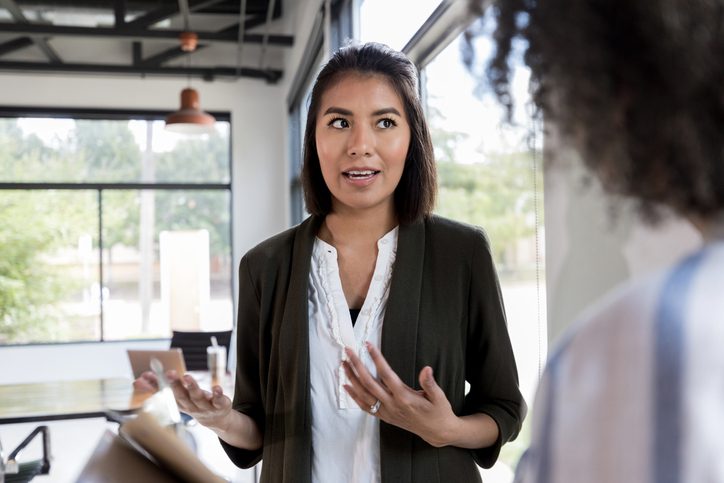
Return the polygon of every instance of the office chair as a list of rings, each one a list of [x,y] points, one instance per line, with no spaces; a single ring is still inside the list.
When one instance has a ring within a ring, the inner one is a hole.
[[[9,455],[6,462],[2,457],[1,445],[0,448],[0,481],[3,475],[5,483],[21,483],[28,482],[38,475],[47,475],[50,470],[50,449],[49,432],[48,427],[43,425],[35,428]],[[19,463],[18,458],[20,454],[31,442],[38,434],[42,434],[43,454],[41,459]]]
[[[173,331],[170,343],[170,348],[182,348],[183,355],[187,370],[192,371],[207,370],[207,347],[211,345],[211,336],[215,336],[219,345],[226,347],[227,357],[228,358],[232,330],[226,331],[210,331],[206,332],[198,331]]]

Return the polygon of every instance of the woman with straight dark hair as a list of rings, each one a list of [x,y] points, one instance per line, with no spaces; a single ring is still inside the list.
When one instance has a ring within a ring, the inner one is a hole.
[[[297,226],[259,244],[242,258],[239,271],[236,383],[233,402],[216,386],[211,393],[202,391],[192,377],[169,374],[179,407],[218,434],[230,458],[240,467],[250,467],[263,459],[262,482],[480,482],[477,464],[488,468],[496,461],[501,445],[517,436],[525,411],[506,325],[502,299],[484,231],[431,215],[437,188],[432,144],[418,95],[416,69],[406,56],[377,43],[340,49],[323,68],[313,88],[304,142],[303,184],[310,217]],[[153,376],[147,375],[137,385],[153,385]]]

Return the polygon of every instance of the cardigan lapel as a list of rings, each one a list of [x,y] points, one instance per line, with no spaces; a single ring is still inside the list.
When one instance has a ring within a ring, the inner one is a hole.
[[[412,224],[400,226],[398,237],[398,247],[383,324],[381,350],[388,363],[406,385],[414,388],[417,384],[416,361],[417,337],[425,247],[425,222],[421,220]],[[412,453],[414,436],[410,433],[394,426],[380,422],[380,433],[381,481],[386,482],[407,483],[412,481]]]
[[[294,241],[289,280],[279,338],[279,354],[282,371],[281,377],[285,404],[285,442],[284,473],[293,475],[292,481],[307,482],[311,478],[311,422],[308,324],[308,281],[314,240],[323,219],[312,216],[299,225]]]

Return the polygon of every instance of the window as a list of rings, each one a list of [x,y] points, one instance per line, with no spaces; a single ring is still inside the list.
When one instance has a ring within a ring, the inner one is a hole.
[[[292,224],[299,224],[308,214],[304,205],[303,189],[301,179],[301,172],[303,161],[302,156],[304,131],[306,126],[309,102],[314,79],[321,68],[322,60],[322,53],[321,48],[313,62],[313,67],[303,86],[303,94],[292,106],[290,113],[290,158],[291,162],[290,173],[290,186],[291,220]]]
[[[230,145],[228,116],[217,116],[216,133],[199,137],[189,137],[165,132],[159,116],[122,113],[28,113],[7,113],[0,120],[0,282],[0,344],[10,344],[115,340],[169,337],[172,329],[221,330],[232,328]]]
[[[372,41],[383,43],[396,50],[402,50],[408,42],[441,2],[437,0],[399,0],[392,2],[385,0],[363,0],[360,9],[360,40],[364,42]]]
[[[505,302],[509,331],[516,358],[522,392],[530,406],[547,352],[542,165],[542,132],[526,111],[528,73],[521,60],[516,66],[513,84],[516,107],[514,128],[505,124],[503,110],[493,95],[479,89],[476,84],[482,73],[471,74],[463,63],[461,30],[472,21],[463,7],[458,8],[451,2],[395,2],[395,6],[381,0],[364,0],[360,15],[362,40],[382,42],[407,52],[420,69],[421,87],[438,163],[439,195],[436,212],[441,215],[483,227],[489,236]],[[483,470],[484,481],[492,483],[510,483],[520,454],[529,445],[529,417],[515,443],[504,446],[497,464],[490,470]],[[491,38],[478,38],[475,48],[478,55],[484,58],[491,50]],[[405,9],[399,14],[391,12],[391,8]],[[394,23],[394,29],[385,25],[386,19]]]

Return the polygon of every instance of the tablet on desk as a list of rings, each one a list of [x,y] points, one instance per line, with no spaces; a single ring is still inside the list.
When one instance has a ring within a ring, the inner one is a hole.
[[[165,350],[146,350],[128,349],[127,352],[134,378],[138,378],[143,372],[150,370],[150,362],[152,358],[156,358],[162,363],[164,370],[174,370],[179,374],[183,374],[187,371],[183,357],[182,349],[176,348]]]

